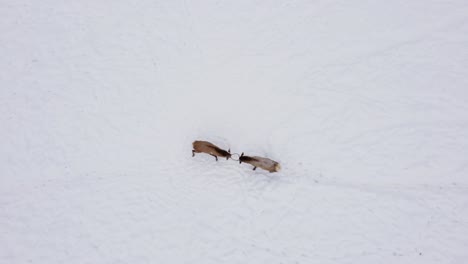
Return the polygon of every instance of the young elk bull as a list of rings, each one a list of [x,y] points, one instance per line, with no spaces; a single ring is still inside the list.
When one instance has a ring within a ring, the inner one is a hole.
[[[192,157],[194,157],[196,152],[197,153],[205,153],[215,157],[216,161],[218,161],[218,157],[226,157],[226,161],[227,160],[231,157],[230,149],[227,151],[224,150],[209,142],[205,141],[194,141],[193,144]]]
[[[252,157],[248,156],[244,156],[243,152],[239,158],[239,162],[240,164],[243,162],[250,164],[254,166],[253,170],[256,170],[257,167],[259,167],[270,172],[270,173],[279,171],[281,168],[278,162],[272,160],[267,158],[254,156]]]

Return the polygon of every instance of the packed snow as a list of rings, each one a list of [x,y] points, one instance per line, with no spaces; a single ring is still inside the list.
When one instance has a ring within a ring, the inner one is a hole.
[[[3,0],[0,6],[0,264],[54,263],[257,263],[468,263],[468,2],[464,0],[408,0],[182,1],[114,1]],[[239,162],[200,154],[192,157],[192,141],[205,140],[231,152],[266,157],[279,162],[283,170],[274,174]]]

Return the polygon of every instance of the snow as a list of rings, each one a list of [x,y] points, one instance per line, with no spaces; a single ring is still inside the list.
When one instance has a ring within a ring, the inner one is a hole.
[[[468,262],[468,62],[468,3],[462,0],[286,1],[104,1],[4,0],[0,6],[0,259],[0,263],[322,263],[462,263]],[[191,142],[204,139],[233,152],[267,157],[281,162],[282,171],[271,174],[248,165],[200,154],[191,157]]]

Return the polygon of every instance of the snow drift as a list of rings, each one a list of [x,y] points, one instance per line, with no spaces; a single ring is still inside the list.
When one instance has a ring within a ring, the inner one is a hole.
[[[468,106],[468,14],[467,1],[240,1],[76,1],[3,1],[1,7],[0,120],[0,263],[401,263],[462,263],[468,261]],[[204,155],[191,156],[191,141],[204,139],[235,152],[268,157],[281,163],[282,171],[274,174]]]

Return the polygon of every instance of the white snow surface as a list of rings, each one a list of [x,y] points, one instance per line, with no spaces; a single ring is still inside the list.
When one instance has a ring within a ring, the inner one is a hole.
[[[321,263],[468,263],[468,2],[464,0],[382,0],[208,1],[2,0],[0,12],[0,264],[39,263]],[[281,163],[280,173],[269,173],[245,164],[201,154],[191,157],[192,140],[207,140],[231,152],[268,157]]]

